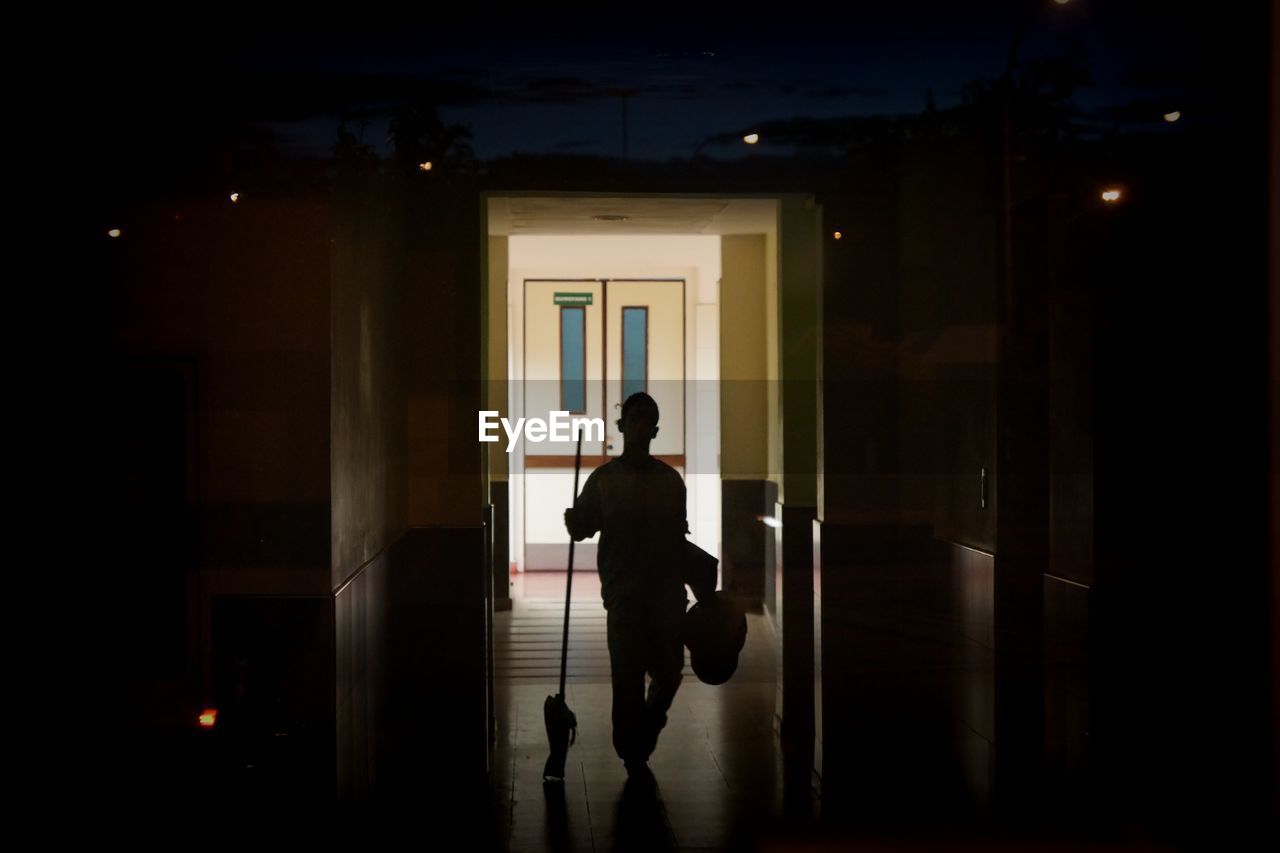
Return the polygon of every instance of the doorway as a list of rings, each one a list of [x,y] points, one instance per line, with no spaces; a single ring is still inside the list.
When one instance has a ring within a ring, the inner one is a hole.
[[[615,423],[625,397],[639,390],[653,395],[661,410],[659,433],[650,450],[685,478],[690,537],[709,552],[719,552],[719,396],[714,392],[719,376],[718,306],[720,269],[719,238],[713,235],[547,234],[513,234],[504,242],[506,257],[507,344],[502,354],[509,372],[501,404],[514,424],[520,417],[547,420],[555,410],[596,419],[604,425],[603,439],[584,441],[579,488],[594,469],[623,451]],[[508,467],[512,577],[517,593],[526,574],[566,568],[568,544],[561,515],[573,498],[573,443],[520,441],[504,457]],[[595,569],[595,539],[577,545],[575,567]]]
[[[770,495],[779,495],[782,434],[779,271],[782,257],[796,251],[780,235],[784,209],[803,209],[806,201],[775,196],[602,196],[579,194],[504,193],[487,195],[484,209],[487,226],[485,307],[487,410],[498,410],[514,424],[520,416],[545,418],[549,411],[579,411],[602,421],[611,435],[624,390],[663,382],[659,442],[652,448],[685,476],[691,540],[720,558],[726,582],[732,567],[738,592],[758,603],[774,585],[771,530],[765,524],[775,513]],[[493,507],[495,531],[495,609],[508,609],[522,582],[547,569],[564,570],[567,547],[561,513],[572,497],[572,441],[555,447],[519,441],[508,454],[504,444],[485,444],[487,492]],[[681,320],[663,321],[653,300],[663,289],[683,292]],[[585,443],[583,477],[610,456],[605,441]],[[682,326],[679,346],[659,347],[655,336]],[[589,549],[576,551],[575,568],[595,568]],[[684,368],[658,365],[667,352],[673,365],[678,351]],[[787,317],[808,316],[795,309]],[[798,252],[814,251],[808,242]]]

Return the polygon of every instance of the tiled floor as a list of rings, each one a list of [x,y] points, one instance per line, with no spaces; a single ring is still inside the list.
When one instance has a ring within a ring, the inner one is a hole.
[[[779,832],[783,813],[782,762],[773,728],[775,680],[774,635],[765,617],[749,615],[748,642],[733,680],[722,686],[703,685],[688,669],[651,763],[657,782],[656,794],[649,797],[626,786],[626,774],[611,745],[609,669],[599,585],[594,573],[582,572],[574,575],[566,700],[579,722],[577,743],[570,747],[564,785],[543,786],[541,773],[548,749],[542,714],[543,700],[557,690],[564,598],[564,574],[525,576],[513,590],[514,610],[499,614],[496,629],[498,728],[494,781],[499,821],[510,850],[651,850],[758,849]]]

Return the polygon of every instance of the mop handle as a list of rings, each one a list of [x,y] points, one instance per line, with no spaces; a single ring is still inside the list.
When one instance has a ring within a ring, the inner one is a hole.
[[[559,696],[563,698],[565,691],[567,660],[567,648],[569,629],[571,595],[575,544],[573,535],[570,534],[568,561],[568,570],[561,661],[559,691]],[[573,493],[573,503],[575,510],[578,493],[579,476],[581,461],[581,432],[579,430],[575,455]]]

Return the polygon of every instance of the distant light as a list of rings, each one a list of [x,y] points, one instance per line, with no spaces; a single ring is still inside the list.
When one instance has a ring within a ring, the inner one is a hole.
[[[1177,122],[1181,117],[1181,111],[1173,111],[1163,115],[1165,121],[1170,123]]]
[[[433,167],[433,163],[430,161],[426,161],[419,164],[420,171],[425,172],[431,171]]]
[[[759,139],[759,133],[751,133],[743,136],[743,141],[747,144],[753,145],[758,143]]]
[[[218,710],[212,709],[206,709],[199,715],[198,720],[200,726],[204,728],[212,728],[215,726]]]
[[[117,228],[114,228],[107,231],[107,235],[111,238],[115,239],[120,237],[122,233],[121,229]]]
[[[1068,4],[1071,0],[1053,0],[1057,5],[1064,6]]]
[[[770,527],[776,529],[781,527],[781,524],[775,517],[771,516],[758,515],[757,520]]]
[[[1110,189],[1102,191],[1101,196],[1102,200],[1109,203],[1113,203],[1119,201],[1122,194],[1119,189]]]
[[[833,234],[833,238],[836,240],[841,240],[843,235],[842,236],[842,232],[837,230]]]
[[[232,192],[229,196],[230,201],[233,203],[238,203],[240,196],[240,192]]]

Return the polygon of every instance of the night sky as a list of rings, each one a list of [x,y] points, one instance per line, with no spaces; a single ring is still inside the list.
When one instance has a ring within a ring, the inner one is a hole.
[[[71,48],[83,78],[77,106],[100,133],[100,151],[115,164],[114,174],[165,184],[205,169],[226,169],[238,151],[265,150],[293,159],[328,157],[340,122],[373,150],[386,153],[388,112],[405,102],[434,102],[445,120],[471,128],[473,153],[482,161],[517,153],[623,156],[623,104],[627,114],[627,154],[635,161],[793,153],[764,139],[753,149],[736,142],[741,133],[774,121],[920,113],[930,100],[941,110],[961,103],[965,83],[999,78],[1015,23],[1034,3],[903,2],[825,12],[807,11],[765,20],[737,9],[717,16],[606,11],[582,15],[476,14],[405,22],[357,21],[343,27],[254,26],[225,20],[172,28],[165,37],[115,22]],[[1025,61],[1068,55],[1076,57],[1091,78],[1071,99],[1082,115],[1110,127],[1173,132],[1220,118],[1222,87],[1231,85],[1233,40],[1248,24],[1249,15],[1223,16],[1223,9],[1076,0],[1064,6],[1045,0],[1027,27],[1019,58]],[[1182,110],[1183,122],[1166,126],[1160,116],[1169,109]]]

